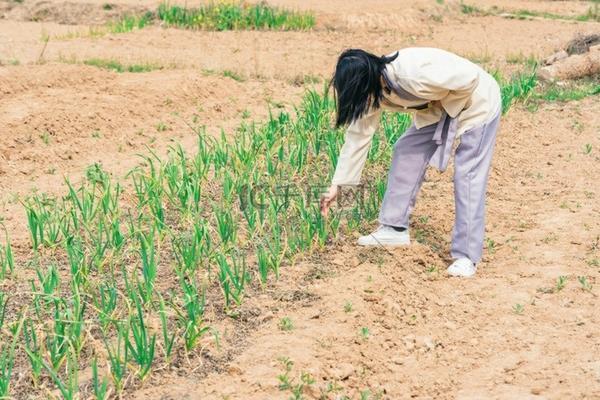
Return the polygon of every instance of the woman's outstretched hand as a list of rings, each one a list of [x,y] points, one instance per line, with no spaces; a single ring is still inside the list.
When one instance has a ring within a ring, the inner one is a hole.
[[[323,193],[321,197],[320,207],[321,213],[323,217],[327,217],[330,206],[334,202],[338,195],[339,189],[338,185],[331,185],[327,192]]]

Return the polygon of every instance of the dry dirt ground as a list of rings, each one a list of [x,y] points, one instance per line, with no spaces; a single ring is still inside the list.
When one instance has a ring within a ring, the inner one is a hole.
[[[290,379],[308,371],[316,380],[305,396],[317,398],[327,385],[353,399],[366,389],[387,399],[413,398],[600,399],[600,309],[597,296],[600,285],[600,98],[596,96],[567,103],[543,103],[534,113],[517,104],[503,119],[489,185],[486,255],[475,280],[448,279],[444,274],[453,216],[451,170],[444,174],[429,173],[415,211],[413,232],[420,232],[424,240],[405,249],[364,251],[349,242],[332,245],[324,254],[310,255],[282,273],[282,279],[266,292],[249,299],[244,306],[256,318],[244,339],[219,368],[195,364],[156,372],[142,387],[126,396],[142,399],[288,399],[291,393],[278,389],[278,376],[284,372],[281,357],[294,361]],[[0,212],[21,254],[28,245],[24,212],[18,200],[34,190],[63,194],[63,177],[78,180],[87,165],[97,162],[117,176],[124,176],[148,147],[162,153],[173,141],[192,147],[195,137],[185,123],[195,117],[212,133],[232,132],[243,119],[263,120],[270,108],[293,108],[310,82],[329,78],[336,55],[346,47],[365,47],[381,54],[408,45],[436,46],[451,50],[506,73],[523,67],[506,61],[520,56],[540,58],[553,52],[576,34],[600,31],[600,23],[542,19],[524,20],[462,14],[456,2],[385,0],[374,2],[355,1],[277,0],[270,3],[315,12],[318,26],[311,32],[199,32],[151,27],[132,33],[89,37],[89,27],[122,14],[156,7],[158,1],[115,0],[111,11],[102,10],[103,0],[60,1],[3,0],[0,5]],[[508,10],[526,9],[568,15],[583,14],[591,3],[582,1],[474,0],[468,3],[484,9],[495,6]],[[162,68],[149,73],[119,74],[81,64],[91,58],[116,59],[123,63],[152,63]],[[233,333],[223,328],[221,349],[209,342],[206,348],[215,353],[231,350]],[[284,316],[293,321],[294,329],[284,332],[277,327]],[[560,275],[568,277],[564,289],[552,292]],[[585,276],[593,290],[583,290],[577,279]],[[240,81],[222,75],[225,70],[235,72]],[[589,155],[583,150],[588,143],[593,147]]]

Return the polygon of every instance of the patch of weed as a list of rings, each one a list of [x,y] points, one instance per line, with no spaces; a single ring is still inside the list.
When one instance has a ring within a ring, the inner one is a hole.
[[[139,73],[150,72],[155,70],[163,68],[157,65],[148,63],[142,64],[135,64],[125,65],[120,62],[116,60],[108,59],[102,59],[94,58],[83,61],[85,65],[94,66],[103,69],[111,70],[120,73],[128,72],[133,73]]]
[[[237,3],[217,2],[204,5],[197,8],[190,8],[164,3],[159,6],[157,13],[157,18],[167,25],[191,29],[215,30],[219,31],[230,30],[304,30],[311,29],[315,24],[315,16],[309,12],[298,12],[270,6],[264,3],[250,4],[242,2]]]
[[[233,71],[228,70],[224,70],[223,72],[223,76],[230,78],[238,82],[242,82],[246,80],[242,75]]]
[[[461,1],[460,6],[461,12],[464,14],[483,14],[482,10],[481,9],[477,7],[472,5],[466,4]]]
[[[294,326],[292,320],[288,317],[282,317],[279,323],[279,329],[283,331],[289,331],[293,330]]]

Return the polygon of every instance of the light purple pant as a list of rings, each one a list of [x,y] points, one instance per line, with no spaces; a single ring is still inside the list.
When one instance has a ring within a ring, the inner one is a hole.
[[[480,127],[469,130],[462,135],[455,156],[454,190],[455,200],[455,221],[452,236],[451,254],[453,258],[467,257],[475,263],[479,262],[482,254],[485,228],[485,201],[486,189],[500,115]],[[408,227],[410,214],[415,204],[416,197],[424,179],[426,168],[437,147],[436,143],[432,139],[436,128],[435,124],[418,129],[413,125],[401,137],[394,146],[393,156],[388,178],[388,183],[379,218],[381,224],[399,227]]]

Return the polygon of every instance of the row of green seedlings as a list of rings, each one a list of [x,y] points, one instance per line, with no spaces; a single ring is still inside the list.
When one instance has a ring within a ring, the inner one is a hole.
[[[142,165],[129,174],[134,193],[127,193],[97,166],[88,170],[88,179],[77,189],[67,181],[68,196],[58,200],[37,196],[25,203],[33,246],[40,256],[46,252],[65,259],[71,277],[61,296],[59,267],[55,264],[37,270],[38,282],[31,282],[34,309],[11,327],[15,344],[21,330],[34,384],[44,377],[53,380],[64,398],[73,398],[78,392],[77,370],[91,361],[94,372],[94,393],[99,398],[104,398],[111,392],[120,392],[133,375],[142,381],[157,362],[169,362],[177,345],[189,352],[195,348],[199,338],[209,330],[204,321],[206,291],[214,281],[223,293],[223,307],[228,310],[241,302],[246,288],[256,279],[260,285],[265,285],[270,275],[278,276],[280,266],[298,254],[320,248],[338,235],[343,218],[347,227],[356,228],[362,221],[375,219],[385,187],[381,169],[389,161],[392,145],[411,121],[406,115],[383,114],[381,135],[375,135],[368,158],[376,163],[367,172],[376,184],[364,200],[336,213],[327,222],[321,217],[316,203],[301,195],[287,196],[269,190],[282,182],[309,185],[328,181],[332,174],[343,135],[329,127],[334,104],[328,96],[309,91],[294,119],[286,112],[271,117],[265,125],[243,125],[232,143],[223,136],[216,140],[199,131],[197,153],[191,157],[180,147],[174,147],[166,161],[153,154],[145,158]],[[104,345],[112,389],[106,378],[98,378],[97,354],[82,353],[86,341],[101,341]],[[177,288],[160,286],[158,276],[177,276]],[[7,346],[3,364],[12,366],[15,346]],[[9,396],[10,371],[3,371],[4,394]],[[158,314],[161,328],[149,327],[147,319]]]
[[[319,104],[322,98],[311,92],[296,123],[292,124],[288,115],[283,113],[277,119],[273,118],[258,132],[256,126],[245,127],[234,144],[224,139],[214,140],[201,135],[198,142],[198,154],[190,161],[181,148],[174,149],[171,159],[162,165],[156,156],[147,157],[144,168],[137,169],[130,174],[137,199],[138,208],[148,212],[157,231],[162,232],[167,225],[168,209],[180,223],[199,220],[211,226],[195,227],[197,231],[214,230],[220,239],[218,250],[228,252],[232,243],[238,241],[239,220],[243,218],[246,223],[243,241],[256,243],[257,236],[275,241],[282,236],[283,222],[293,222],[299,218],[307,222],[301,226],[305,230],[290,232],[293,238],[292,253],[299,247],[303,250],[309,247],[313,237],[317,236],[319,244],[323,245],[327,237],[327,226],[320,216],[316,202],[319,193],[312,193],[312,204],[308,204],[304,196],[289,196],[256,189],[277,187],[281,183],[297,183],[306,177],[305,165],[310,164],[320,183],[328,179],[335,164],[342,136],[339,132],[325,129],[325,133],[313,128],[327,126],[331,104]],[[108,249],[121,247],[125,238],[121,229],[122,219],[117,209],[120,187],[111,190],[110,185],[98,195],[95,183],[90,190],[85,184],[77,192],[69,182],[68,209],[57,207],[51,199],[35,198],[27,204],[27,214],[34,248],[56,245],[76,231],[83,229],[93,250],[95,265],[102,262]],[[370,159],[381,159],[379,152],[380,147],[389,153],[390,145],[410,121],[406,116],[384,116],[384,140],[376,136],[369,155]],[[209,180],[221,190],[220,197],[206,184]],[[219,201],[200,202],[203,190],[207,191],[205,196]],[[129,237],[135,230],[133,219],[129,217]],[[241,203],[240,212],[235,212],[233,206],[236,199]],[[326,115],[316,122],[310,115]],[[333,218],[334,227],[339,226],[339,219]],[[211,255],[209,251],[199,256]],[[326,107],[324,113],[318,107]],[[321,183],[316,189],[324,188]],[[257,193],[260,201],[257,207]]]
[[[262,190],[259,195],[260,206],[250,199],[252,185],[268,187],[278,183],[301,180],[309,168],[323,179],[330,176],[343,135],[328,128],[333,105],[329,97],[310,92],[294,122],[286,112],[272,118],[263,126],[250,125],[242,128],[236,142],[199,135],[197,154],[191,158],[179,147],[174,148],[168,160],[162,161],[154,155],[145,158],[143,166],[129,173],[133,191],[129,196],[97,166],[88,170],[88,180],[77,188],[67,181],[69,193],[63,200],[36,196],[25,203],[32,243],[39,254],[64,254],[71,278],[65,289],[70,296],[60,295],[60,267],[52,264],[45,269],[39,266],[37,282],[32,282],[33,314],[25,319],[24,341],[35,385],[45,376],[52,379],[65,398],[73,398],[78,389],[75,365],[83,359],[96,360],[89,354],[80,355],[85,341],[99,340],[91,332],[98,331],[105,346],[114,391],[121,391],[130,371],[143,381],[156,359],[157,334],[161,337],[162,358],[168,360],[177,342],[189,352],[208,328],[204,324],[204,301],[207,282],[216,280],[223,294],[226,309],[241,302],[246,288],[255,275],[262,286],[270,274],[278,276],[281,264],[295,254],[323,246],[330,235],[337,235],[340,217],[327,224],[320,215],[317,204],[308,204],[304,196],[284,197]],[[167,252],[179,283],[179,293],[164,300],[157,288],[161,252]],[[370,157],[376,159],[378,153],[389,153],[389,145],[408,124],[408,117],[388,115],[384,121],[385,138],[375,141]],[[148,313],[158,313],[162,324],[161,332],[152,332],[145,321]],[[371,218],[376,213],[382,190],[369,197],[365,207]],[[131,259],[140,262],[138,271],[128,271],[126,265]],[[365,215],[357,209],[351,213],[357,225]],[[126,208],[127,200],[134,203],[134,207]],[[98,390],[107,388],[103,380]]]
[[[90,359],[97,372],[97,355],[85,350],[84,343],[102,342],[113,384],[113,392],[119,393],[130,375],[144,380],[156,359],[156,348],[161,348],[163,360],[168,363],[177,340],[181,340],[187,352],[194,348],[198,340],[208,329],[203,323],[204,307],[204,297],[199,284],[179,271],[180,291],[173,290],[163,296],[161,292],[148,285],[155,280],[158,263],[154,240],[155,232],[138,232],[138,255],[141,262],[141,271],[112,270],[98,281],[88,267],[92,254],[86,253],[79,243],[70,238],[63,243],[68,257],[69,272],[68,285],[61,287],[61,273],[57,264],[51,264],[46,268],[36,266],[37,279],[30,282],[33,297],[29,312],[24,312],[18,330],[10,329],[16,339],[22,331],[23,340],[21,345],[30,363],[31,380],[30,384],[33,388],[48,386],[40,383],[51,380],[60,391],[63,398],[75,398],[79,390],[78,372]],[[4,356],[0,362],[0,395],[8,396],[14,352],[14,346],[3,348]],[[95,372],[94,391],[96,398],[106,398],[109,393],[107,378],[100,380]],[[150,313],[158,315],[161,323],[160,332],[151,332],[146,322]],[[6,310],[7,295],[1,294],[2,310]],[[157,344],[157,335],[162,336],[162,342]],[[5,320],[2,312],[2,326]]]
[[[70,369],[62,373],[69,378],[62,381],[58,370],[65,358],[69,367],[80,358],[84,317],[79,294],[84,293],[92,307],[87,318],[95,328],[99,328],[105,345],[115,390],[121,390],[131,362],[137,369],[134,374],[143,380],[149,371],[153,361],[156,337],[151,337],[144,321],[143,306],[159,313],[162,326],[164,357],[168,359],[173,348],[176,334],[182,334],[186,350],[191,350],[198,339],[207,329],[203,324],[204,298],[198,284],[177,270],[181,285],[181,295],[171,295],[170,302],[171,309],[167,311],[163,298],[155,292],[155,284],[159,265],[155,221],[146,221],[140,213],[137,219],[129,218],[126,231],[122,232],[118,224],[118,199],[121,192],[118,184],[113,191],[106,174],[100,183],[85,184],[77,191],[67,182],[70,193],[60,207],[54,201],[51,208],[40,207],[44,202],[34,198],[27,206],[33,244],[55,250],[63,246],[72,279],[67,291],[72,294],[68,303],[59,292],[59,275],[57,265],[50,265],[46,271],[37,270],[39,285],[31,282],[35,315],[30,330],[26,330],[26,350],[31,363],[34,385],[38,383],[42,370],[47,370],[65,398],[72,398],[78,390],[76,376]],[[139,271],[127,271],[123,263],[132,256],[137,259],[141,267]],[[176,315],[176,327],[169,327],[168,314]],[[49,315],[44,305],[53,304],[54,315]],[[93,274],[103,274],[99,287]],[[120,310],[117,306],[119,298],[126,298]],[[44,362],[43,354],[48,354],[49,362]],[[73,303],[75,310],[64,308]],[[126,237],[132,246],[126,247]],[[42,321],[52,321],[50,327]]]

